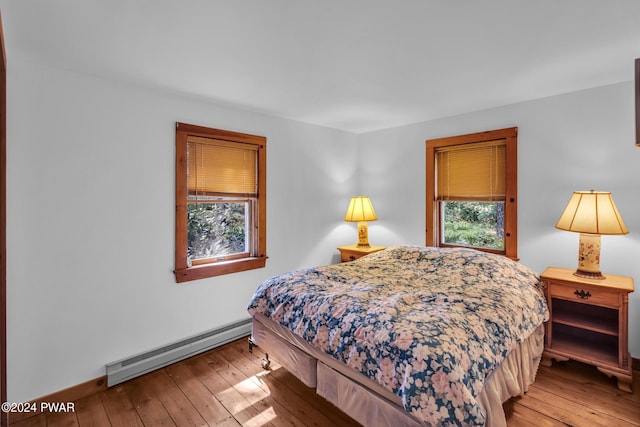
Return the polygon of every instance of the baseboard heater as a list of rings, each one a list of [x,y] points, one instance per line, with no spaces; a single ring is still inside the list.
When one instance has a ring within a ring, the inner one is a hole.
[[[171,364],[251,334],[251,318],[229,324],[165,346],[124,359],[106,365],[107,384],[109,387]]]

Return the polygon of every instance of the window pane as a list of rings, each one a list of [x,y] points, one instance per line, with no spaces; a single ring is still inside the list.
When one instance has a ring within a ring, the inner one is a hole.
[[[192,260],[220,257],[240,253],[248,252],[247,236],[248,212],[248,202],[244,201],[239,202],[219,201],[199,201],[197,202],[188,202],[187,206],[188,214],[188,257]]]
[[[447,244],[499,250],[504,250],[504,202],[465,202],[447,201],[441,203],[441,210],[443,229],[443,243]]]

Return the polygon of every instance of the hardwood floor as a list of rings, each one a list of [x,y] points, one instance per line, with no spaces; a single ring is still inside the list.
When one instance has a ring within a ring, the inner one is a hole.
[[[246,339],[242,339],[79,400],[75,402],[75,412],[41,414],[10,425],[18,427],[33,426],[178,426],[206,425],[225,426],[356,426],[359,425],[316,394],[283,369],[274,361],[269,372],[261,368],[262,353],[258,347],[249,353]],[[565,362],[549,368],[541,366],[536,381],[525,397],[512,399],[504,404],[509,427],[530,426],[640,426],[640,380],[636,374],[633,386],[634,394],[625,393],[617,389],[615,381],[598,372],[595,368],[575,362]]]

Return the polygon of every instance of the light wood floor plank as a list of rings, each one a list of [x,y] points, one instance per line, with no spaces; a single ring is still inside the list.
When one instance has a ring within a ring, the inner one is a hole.
[[[234,386],[230,384],[217,372],[212,367],[213,364],[208,362],[208,357],[198,356],[186,361],[185,365],[198,380],[208,389],[211,394],[215,396],[226,409],[240,424],[250,426],[254,425],[267,426],[274,425],[269,421],[272,419],[271,408],[268,404],[264,402],[262,396],[258,397],[254,397],[255,393],[242,394]]]
[[[77,419],[80,426],[102,426],[110,424],[108,416],[104,407],[101,402],[99,394],[97,393],[75,401]]]
[[[146,377],[139,377],[122,384],[125,390],[145,426],[157,426],[161,427],[168,426],[176,426],[176,424],[162,404],[162,403],[149,386]]]
[[[177,426],[206,426],[208,424],[173,380],[169,377],[164,369],[145,374],[147,381],[145,385],[150,387],[150,391],[157,397],[173,420]]]
[[[138,415],[132,403],[129,399],[122,384],[100,392],[101,402],[109,418],[110,425],[116,427],[123,427],[144,426]]]
[[[217,371],[229,384],[235,385],[237,389],[243,378],[247,380],[255,386],[248,395],[242,388],[238,391],[248,399],[253,400],[258,395],[260,399],[257,403],[260,407],[270,411],[269,415],[272,424],[285,425],[305,425],[304,418],[300,419],[296,413],[297,409],[283,401],[280,395],[271,387],[270,389],[268,378],[269,372],[262,371],[257,369],[241,370],[234,364],[221,352],[217,354],[208,354],[211,359],[221,359],[227,362],[226,367]],[[217,362],[220,366],[223,362]],[[275,419],[271,416],[275,414]]]
[[[617,388],[617,383],[615,378],[610,378],[599,371],[593,366],[573,361],[554,363],[552,367],[547,367],[541,366],[539,370],[539,374],[551,376],[561,381],[565,380],[577,383],[585,390],[590,390],[594,396],[598,396],[598,399],[606,398],[620,401],[620,403],[625,405],[630,402],[640,405],[640,375],[634,371],[634,380],[632,384],[633,393],[627,393]]]
[[[209,425],[218,425],[226,420],[232,416],[211,392],[194,376],[185,364],[175,364],[164,369],[167,373],[176,383],[187,398]]]
[[[75,412],[50,412],[46,414],[47,426],[50,427],[79,427],[79,423]]]
[[[39,414],[32,417],[24,418],[17,422],[9,424],[13,427],[47,427],[46,420],[46,414]]]
[[[565,376],[561,378],[550,375],[539,375],[535,384],[535,388],[549,393],[553,399],[560,399],[571,402],[588,411],[594,412],[614,414],[615,418],[619,419],[621,423],[633,423],[640,419],[640,405],[629,405],[629,401],[621,397],[622,394],[628,394],[617,389],[615,383],[609,383],[608,378],[603,378],[598,381],[597,375],[604,375],[594,369],[593,374],[594,381],[592,383],[594,387],[585,388],[584,383]],[[605,388],[595,388],[596,383],[605,384],[609,386]],[[566,371],[561,365],[553,368],[559,370]],[[597,389],[599,393],[594,393]]]
[[[523,406],[534,409],[541,414],[560,421],[567,425],[574,426],[588,427],[595,426],[629,426],[629,424],[621,421],[613,415],[596,411],[568,399],[561,399],[556,395],[539,388],[532,387],[521,402]]]
[[[504,403],[503,406],[508,423],[508,427],[550,427],[567,426],[563,423],[550,417],[543,416],[537,411],[517,403],[520,398],[514,398]]]

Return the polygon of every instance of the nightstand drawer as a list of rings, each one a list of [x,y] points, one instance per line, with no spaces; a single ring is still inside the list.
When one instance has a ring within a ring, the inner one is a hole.
[[[619,293],[602,291],[587,287],[583,287],[578,284],[574,286],[560,285],[551,283],[548,286],[549,295],[553,298],[560,298],[572,301],[595,305],[599,305],[611,307],[618,307],[620,303]]]
[[[354,261],[360,258],[369,254],[377,252],[385,249],[385,247],[379,246],[366,246],[350,245],[346,246],[338,247],[341,257],[341,262],[347,262]]]
[[[348,251],[342,251],[341,254],[341,260],[342,262],[346,262],[353,261],[363,256],[363,254],[360,254]]]

